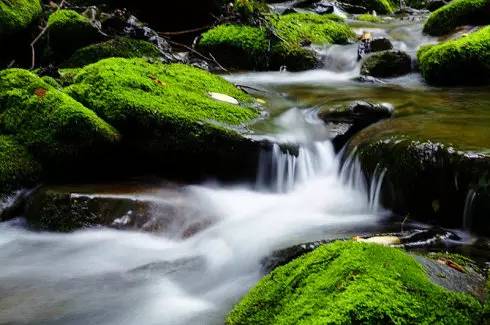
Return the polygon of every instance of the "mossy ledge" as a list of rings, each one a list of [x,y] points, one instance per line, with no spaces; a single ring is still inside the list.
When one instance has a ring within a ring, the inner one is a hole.
[[[347,241],[339,241],[321,246],[312,252],[302,256],[283,266],[277,268],[264,278],[236,305],[227,318],[226,323],[230,325],[241,324],[339,324],[366,323],[370,324],[405,323],[478,324],[483,319],[483,307],[475,298],[467,294],[451,292],[431,282],[423,268],[413,257],[401,250],[380,245]]]
[[[0,0],[0,41],[5,36],[15,33],[27,28],[42,12],[40,0]]]
[[[121,132],[123,141],[121,148],[124,159],[144,164],[143,168],[147,169],[153,164],[161,169],[165,166],[175,175],[197,174],[227,170],[231,173],[244,164],[255,159],[258,152],[257,143],[246,138],[235,128],[242,128],[259,116],[260,112],[255,108],[255,99],[222,78],[200,69],[180,64],[170,64],[150,63],[143,59],[108,58],[80,69],[73,79],[73,84],[64,89],[67,93],[91,109]],[[236,105],[210,98],[209,92],[221,93],[235,98],[240,104]],[[199,166],[194,165],[199,160]]]
[[[482,84],[486,84],[490,83],[490,25],[476,32],[472,33],[467,36],[454,40],[447,41],[437,45],[431,45],[423,47],[418,51],[417,55],[419,63],[419,67],[423,76],[429,83],[441,85]]]
[[[314,52],[305,45],[313,44],[344,44],[354,37],[354,33],[349,26],[345,24],[341,18],[335,15],[328,15],[302,14],[290,14],[281,16],[271,15],[267,17],[271,30],[261,27],[227,24],[218,26],[203,34],[199,44],[200,48],[204,51],[210,52],[226,65],[235,68],[258,69],[256,70],[276,69],[284,65],[293,70],[301,70],[314,67],[318,62]]]
[[[447,34],[454,30],[456,27],[469,24],[474,25],[484,25],[490,23],[490,0],[455,0],[435,11],[430,15],[424,26],[424,32],[433,35],[442,35]]]

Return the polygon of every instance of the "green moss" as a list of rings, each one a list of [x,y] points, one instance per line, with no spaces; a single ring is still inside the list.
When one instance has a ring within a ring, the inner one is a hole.
[[[379,245],[354,242],[342,242],[338,241],[321,247],[275,270],[260,281],[229,314],[226,324],[350,324],[355,323],[372,324],[401,323],[416,324],[468,324],[477,323],[482,313],[482,307],[476,299],[466,294],[451,292],[430,282],[422,266],[417,263],[413,257],[400,250]]]
[[[0,37],[25,29],[41,14],[41,5],[39,0],[0,0]]]
[[[228,66],[234,67],[237,66],[244,68],[266,68],[267,64],[267,60],[270,50],[270,43],[265,29],[256,27],[225,24],[218,26],[203,34],[200,43],[200,47],[208,51],[212,52],[219,57],[219,61]]]
[[[384,21],[379,17],[371,14],[363,14],[361,15],[356,16],[356,19],[360,21],[370,22],[375,23],[380,23]]]
[[[430,15],[424,27],[424,32],[433,35],[441,35],[449,33],[456,27],[469,24],[473,25],[488,24],[490,23],[490,0],[455,0],[435,11]]]
[[[424,47],[420,49],[417,55],[421,72],[424,77],[429,83],[438,84],[478,84],[490,82],[490,27],[485,27],[478,31],[455,40],[451,40],[437,45]]]
[[[94,113],[66,94],[58,90],[31,72],[20,69],[8,69],[0,72],[0,131],[6,134],[11,134],[18,141],[26,146],[34,156],[46,165],[52,162],[66,162],[70,160],[83,158],[83,154],[89,154],[119,138],[117,132]]]
[[[137,40],[124,37],[119,37],[108,41],[88,46],[77,50],[64,64],[64,66],[71,67],[81,67],[98,61],[102,59],[111,57],[134,58],[138,57],[157,58],[161,56],[161,54],[157,47],[151,43],[141,40]]]
[[[74,84],[65,89],[68,93],[93,110],[100,116],[120,130],[124,138],[129,142],[134,141],[135,149],[157,154],[172,151],[184,152],[188,154],[205,151],[222,150],[226,147],[218,148],[212,147],[215,142],[228,139],[231,146],[235,138],[241,139],[238,133],[226,127],[227,124],[237,126],[249,122],[259,115],[258,111],[251,107],[254,99],[220,77],[196,68],[180,64],[151,64],[142,59],[109,58],[84,67],[75,78]],[[216,92],[228,95],[240,101],[241,105],[236,105],[214,100],[207,93]],[[142,148],[141,143],[146,143]]]
[[[314,67],[317,61],[314,52],[304,46],[310,43],[319,44],[333,43],[344,44],[354,36],[353,30],[343,22],[342,18],[335,15],[294,14],[280,16],[274,15],[268,16],[269,28],[234,25],[220,25],[203,34],[200,45],[204,50],[212,52],[217,57],[219,61],[233,67],[256,69],[277,68],[286,64],[290,69],[296,70]]]
[[[29,186],[35,183],[39,178],[41,171],[41,166],[30,154],[27,149],[16,141],[12,136],[0,135],[0,194],[6,194],[23,186]]]
[[[65,58],[73,54],[74,51],[80,48],[96,42],[101,39],[101,35],[95,27],[91,23],[89,19],[79,14],[73,10],[62,9],[55,12],[49,16],[48,21],[49,45],[52,55],[56,59],[60,59]]]
[[[41,79],[49,85],[59,90],[62,90],[62,87],[58,81],[54,78],[50,76],[42,76]]]

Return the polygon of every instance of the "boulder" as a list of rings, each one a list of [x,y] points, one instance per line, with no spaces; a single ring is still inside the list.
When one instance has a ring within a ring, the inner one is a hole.
[[[303,13],[268,17],[269,21],[277,37],[271,37],[271,33],[264,28],[238,25],[220,25],[203,34],[198,46],[202,51],[211,53],[227,67],[263,70],[268,69],[279,69],[282,65],[291,70],[302,70],[315,67],[319,61],[316,53],[306,46],[313,44],[345,44],[355,35],[350,27],[345,24],[341,18],[335,15],[320,15]]]
[[[0,0],[0,42],[6,37],[28,28],[35,20],[40,15],[42,10],[40,0],[18,0],[14,1],[6,0]]]
[[[490,83],[490,26],[483,28],[464,37],[457,39],[444,42],[437,45],[429,45],[421,48],[417,54],[420,71],[427,82],[438,85],[449,85],[486,84]]]
[[[49,16],[47,25],[48,29],[48,34],[50,55],[57,60],[61,60],[69,57],[78,49],[99,41],[103,39],[103,35],[99,31],[91,22],[87,17],[81,15],[74,10],[62,9],[56,11]]]
[[[368,126],[381,120],[389,118],[393,115],[393,106],[386,104],[374,104],[362,101],[356,101],[347,106],[341,106],[325,109],[319,112],[319,117],[327,123],[335,124],[338,131],[337,135],[332,140],[336,150],[340,150],[355,133]]]
[[[370,51],[373,52],[379,52],[393,49],[393,46],[390,40],[386,38],[374,38],[370,43]]]
[[[375,244],[347,241],[338,241],[323,245],[283,266],[277,268],[265,277],[235,306],[226,319],[226,324],[257,324],[276,323],[293,324],[302,322],[323,324],[338,323],[395,323],[401,321],[412,323],[421,323],[437,321],[443,323],[477,323],[483,321],[484,313],[482,304],[470,294],[452,291],[433,283],[425,270],[414,257],[401,250]]]
[[[410,57],[407,53],[400,51],[383,51],[372,54],[363,61],[360,74],[383,78],[395,77],[407,74],[412,71],[412,61]]]
[[[490,0],[454,0],[435,11],[430,15],[424,26],[424,32],[434,36],[447,34],[454,30],[456,27],[466,25],[485,25],[490,23]]]
[[[93,112],[66,94],[52,86],[36,75],[26,70],[18,69],[7,69],[0,72],[0,132],[12,135],[16,141],[26,147],[32,155],[42,163],[43,167],[53,171],[60,170],[60,167],[67,168],[64,172],[69,173],[69,165],[74,164],[72,168],[82,165],[84,161],[88,161],[96,157],[98,153],[105,152],[109,146],[118,141],[119,135],[115,129],[100,118]]]
[[[256,100],[220,77],[190,66],[179,64],[152,64],[142,59],[109,58],[83,68],[73,77],[73,84],[65,88],[66,92],[91,109],[121,132],[123,141],[120,154],[125,167],[139,166],[145,170],[168,170],[173,177],[177,175],[184,177],[202,177],[208,173],[234,174],[249,173],[255,168],[262,144],[244,136],[242,130],[246,130],[246,125],[261,115]],[[209,93],[219,93],[232,97],[238,101],[239,105],[213,99]]]
[[[74,54],[62,65],[65,67],[82,67],[89,64],[94,63],[103,59],[112,57],[131,58],[149,58],[158,59],[163,56],[159,49],[154,45],[146,41],[133,39],[124,37],[117,37],[117,38],[104,42],[95,44],[76,50]]]
[[[342,0],[337,2],[339,6],[349,13],[356,14],[363,14],[367,12],[375,11],[379,14],[390,14],[394,12],[398,5],[398,2],[390,0]]]

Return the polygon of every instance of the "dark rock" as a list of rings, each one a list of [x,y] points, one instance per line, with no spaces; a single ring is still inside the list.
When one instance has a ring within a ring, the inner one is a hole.
[[[357,77],[353,80],[360,82],[367,83],[380,84],[384,84],[386,83],[382,80],[371,76],[364,76],[362,75]]]
[[[428,0],[426,4],[426,8],[430,11],[435,11],[440,8],[447,4],[449,2],[442,0]]]
[[[390,40],[386,38],[374,38],[370,43],[370,48],[371,52],[378,52],[382,51],[389,50],[393,49],[393,46]]]
[[[341,149],[354,134],[366,127],[383,119],[389,118],[392,116],[394,108],[388,104],[374,104],[362,101],[356,101],[348,106],[336,107],[319,112],[319,117],[327,123],[331,123],[337,126],[337,134],[332,140],[335,148],[337,150]]]
[[[407,53],[400,51],[381,51],[373,54],[367,57],[364,61],[361,68],[361,74],[384,78],[391,77],[395,77],[407,74],[412,71],[412,62],[411,58]]]

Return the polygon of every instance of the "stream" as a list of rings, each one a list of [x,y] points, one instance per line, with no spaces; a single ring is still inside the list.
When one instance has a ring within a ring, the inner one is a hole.
[[[138,194],[156,201],[164,201],[182,212],[186,220],[202,221],[203,229],[187,236],[175,236],[184,232],[187,223],[177,223],[166,233],[148,233],[107,229],[94,229],[65,234],[32,232],[26,228],[21,218],[0,224],[0,324],[222,324],[226,312],[263,276],[261,260],[276,250],[300,243],[323,239],[346,238],[358,235],[400,230],[398,222],[390,220],[390,213],[380,206],[378,197],[383,179],[383,172],[371,184],[367,184],[355,160],[342,164],[342,153],[335,153],[331,143],[332,129],[315,115],[323,107],[348,103],[359,99],[392,104],[401,116],[412,114],[420,107],[428,107],[421,119],[439,116],[464,104],[470,110],[477,110],[490,102],[489,89],[433,89],[425,85],[417,73],[379,83],[364,83],[353,80],[360,74],[356,45],[339,46],[335,45],[316,49],[324,56],[324,69],[294,73],[285,72],[241,73],[225,76],[232,82],[254,88],[268,103],[268,117],[252,126],[254,137],[271,139],[279,143],[295,143],[301,146],[297,157],[281,151],[278,146],[260,157],[256,182],[248,184],[221,184],[212,180],[203,184],[175,184],[149,188]],[[386,24],[353,23],[357,33],[368,29],[376,37],[389,37],[396,47],[414,56],[418,46],[437,40],[422,35],[422,24],[417,20],[397,20]],[[455,230],[462,239],[459,244],[470,244],[480,239],[460,230]],[[490,112],[485,112],[473,123],[484,126],[490,121]],[[468,110],[461,110],[459,118],[471,120]]]

